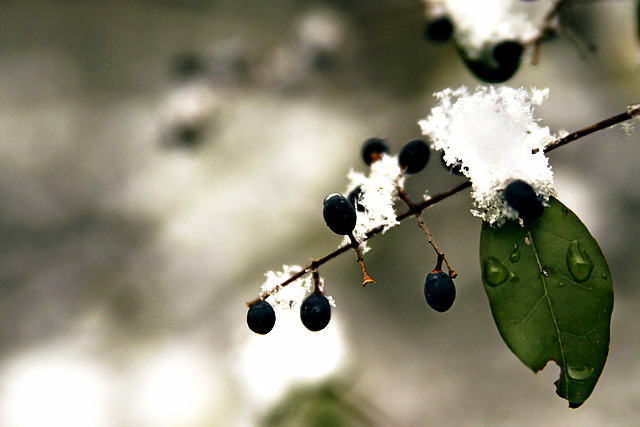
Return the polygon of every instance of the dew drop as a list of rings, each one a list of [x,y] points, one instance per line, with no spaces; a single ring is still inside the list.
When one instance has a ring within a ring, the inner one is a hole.
[[[601,277],[603,278],[601,279],[608,280],[609,276],[605,273],[603,273]]]
[[[566,255],[566,262],[570,273],[577,282],[582,282],[588,280],[590,276],[594,266],[588,254],[578,241],[573,241],[568,247]]]
[[[511,253],[509,257],[510,261],[514,263],[518,262],[520,259],[521,255],[519,249],[516,247]]]
[[[497,286],[506,281],[509,276],[509,272],[499,260],[495,257],[490,257],[484,260],[484,272],[486,281],[492,286]]]
[[[559,282],[558,283],[558,287],[562,288],[566,286],[566,283],[561,281]]]
[[[514,283],[519,281],[519,279],[518,275],[512,272],[509,273],[509,278],[510,282]]]
[[[544,268],[541,272],[542,275],[547,278],[549,277],[549,272],[545,269]]]
[[[531,239],[529,237],[525,237],[524,242],[527,245],[531,245]]]
[[[586,366],[582,367],[577,367],[567,366],[567,372],[570,377],[575,380],[579,380],[579,381],[588,379],[593,373],[594,369]]]

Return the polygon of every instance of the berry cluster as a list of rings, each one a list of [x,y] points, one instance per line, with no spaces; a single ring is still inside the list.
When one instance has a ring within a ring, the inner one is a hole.
[[[531,62],[536,63],[540,42],[550,40],[549,36],[555,33],[552,23],[553,18],[559,11],[560,7],[551,10],[539,31],[539,35],[533,39],[524,41],[514,38],[486,42],[477,55],[469,55],[464,46],[460,43],[461,35],[456,33],[455,23],[445,4],[438,1],[427,1],[427,8],[426,13],[427,19],[423,34],[424,38],[432,42],[441,43],[452,40],[464,64],[479,80],[489,83],[502,83],[510,79],[518,70],[525,47],[534,45],[534,55]]]
[[[336,234],[348,237],[355,252],[363,273],[362,286],[376,282],[367,275],[360,249],[360,243],[354,236],[353,232],[356,225],[358,212],[364,215],[368,212],[367,207],[361,203],[363,192],[362,187],[357,187],[346,197],[338,193],[329,194],[323,201],[323,218],[330,230]],[[436,311],[443,312],[451,307],[455,298],[455,288],[452,279],[457,275],[447,263],[449,274],[441,271],[442,264],[446,259],[436,246],[421,217],[417,210],[415,215],[438,255],[437,267],[427,276],[424,287],[424,292],[427,303]],[[317,266],[311,269],[315,285],[315,291],[304,299],[300,307],[300,317],[304,326],[311,331],[320,331],[328,325],[331,317],[331,304],[322,291]],[[426,141],[416,138],[404,145],[397,157],[398,165],[404,174],[415,174],[423,170],[427,164],[430,156],[430,148]],[[268,334],[275,325],[276,316],[274,308],[265,299],[267,295],[250,304],[247,316],[247,324],[252,331],[259,334]],[[365,164],[369,166],[383,158],[389,151],[385,140],[378,138],[367,139],[362,148],[362,158]],[[396,190],[399,196],[413,211],[416,206],[410,199],[398,183]],[[456,173],[460,168],[458,164],[450,167],[445,164],[446,168]]]
[[[316,288],[314,292],[304,299],[300,308],[300,317],[303,324],[308,330],[315,332],[322,330],[328,325],[331,317],[331,305],[328,299],[320,289],[319,277],[316,269],[313,274],[316,282]],[[275,309],[264,299],[260,299],[250,305],[247,315],[247,323],[251,331],[263,335],[268,333],[273,329],[276,319]]]

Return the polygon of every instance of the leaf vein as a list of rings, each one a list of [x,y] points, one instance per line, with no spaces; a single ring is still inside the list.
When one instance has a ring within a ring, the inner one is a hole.
[[[567,377],[566,361],[559,329],[556,318],[551,301],[549,297],[547,285],[544,274],[542,274],[543,268],[540,262],[539,256],[532,236],[530,230],[527,233],[530,240],[531,244],[540,272],[540,276],[542,281],[544,292],[551,314],[552,319],[557,333],[559,348],[562,360],[562,366],[561,373],[565,378],[565,395],[569,396],[568,388],[569,384],[569,381]]]
[[[545,299],[545,295],[541,295],[541,296],[531,308],[522,320],[521,323],[525,323],[529,317],[533,312],[538,305]]]

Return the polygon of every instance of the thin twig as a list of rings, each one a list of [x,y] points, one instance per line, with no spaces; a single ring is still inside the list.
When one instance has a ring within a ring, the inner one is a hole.
[[[537,36],[523,44],[528,45],[532,45],[534,49],[532,57],[532,65],[537,65],[539,61],[540,48],[542,41],[549,30],[553,28],[553,21],[567,2],[567,0],[556,0],[553,6],[544,17]]]
[[[628,106],[625,112],[609,118],[585,128],[579,130],[557,139],[545,147],[544,152],[547,153],[569,143],[593,133],[616,125],[628,120],[636,118],[640,116],[640,103]],[[275,291],[280,289],[297,280],[307,273],[345,252],[352,248],[357,248],[359,243],[351,241],[350,243],[344,244],[332,252],[319,259],[312,260],[311,264],[296,273],[283,282],[270,292],[268,291],[262,292],[258,298],[247,303],[249,307],[261,299],[265,299]],[[425,209],[445,199],[454,195],[471,186],[471,182],[468,180],[460,184],[419,203],[401,214],[397,215],[396,219],[399,223],[410,216],[421,212]],[[362,241],[365,241],[382,232],[385,228],[381,226],[367,232]]]
[[[350,238],[351,244],[355,251],[357,255],[357,261],[360,265],[363,275],[362,287],[364,287],[370,283],[375,283],[375,281],[367,274],[364,263],[359,247],[359,242],[355,238],[351,232],[348,236]]]
[[[556,140],[545,148],[543,152],[547,153],[566,144],[595,132],[608,128],[623,122],[640,116],[640,103],[628,106],[625,112],[599,122],[583,129],[576,131]]]
[[[438,260],[443,259],[449,271],[449,275],[453,278],[457,277],[457,273],[453,270],[446,259],[445,255],[438,247],[434,240],[432,235],[426,226],[423,220],[422,216],[420,212],[415,212],[416,206],[405,191],[402,188],[398,187],[397,190],[399,196],[405,203],[414,214],[418,223],[418,226],[422,229],[426,236],[429,242],[435,251],[438,256]]]

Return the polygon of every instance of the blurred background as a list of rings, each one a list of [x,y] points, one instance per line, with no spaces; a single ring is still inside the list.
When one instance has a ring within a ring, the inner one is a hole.
[[[361,142],[370,137],[385,137],[393,153],[419,134],[417,123],[436,104],[432,94],[445,88],[483,84],[468,73],[451,43],[438,44],[424,40],[424,5],[417,1],[82,0],[1,0],[0,29],[0,426],[195,426],[314,425],[318,426],[531,425],[634,425],[640,414],[640,289],[637,284],[640,273],[640,139],[618,127],[597,133],[549,154],[560,199],[578,214],[599,242],[611,266],[616,292],[609,361],[590,400],[574,411],[554,393],[559,370],[553,363],[535,376],[506,347],[495,328],[481,282],[478,255],[480,220],[471,216],[468,190],[426,210],[423,217],[458,274],[456,304],[445,314],[435,313],[424,302],[423,284],[436,259],[424,236],[410,220],[371,241],[366,268],[377,284],[361,289],[361,272],[350,252],[321,267],[327,291],[337,302],[330,325],[318,334],[305,331],[296,313],[280,316],[270,335],[257,336],[246,328],[246,302],[256,298],[267,270],[281,271],[283,264],[303,266],[335,249],[342,240],[326,229],[320,212],[325,194],[345,191],[349,169],[365,170],[360,158]],[[624,111],[627,105],[640,102],[640,78],[635,1],[571,1],[560,17],[565,32],[542,46],[539,66],[526,59],[509,85],[550,89],[550,97],[535,113],[553,131],[573,131]],[[408,180],[407,191],[415,199],[450,188],[463,178],[448,174],[434,153],[426,170]],[[514,2],[512,6],[537,16],[550,1]]]

